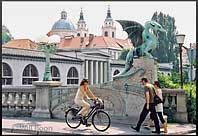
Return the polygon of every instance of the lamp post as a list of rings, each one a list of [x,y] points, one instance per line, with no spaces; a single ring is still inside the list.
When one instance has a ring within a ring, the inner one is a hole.
[[[195,58],[196,52],[196,50],[192,48],[192,44],[190,42],[190,47],[187,51],[188,59],[189,57],[190,67],[190,77],[189,75],[190,81],[190,91],[189,102],[190,108],[189,106],[190,110],[189,108],[190,113],[189,116],[189,120],[192,124],[193,120],[193,117],[192,119],[193,114],[192,103],[192,87],[193,75],[192,71],[193,73],[193,63]]]
[[[182,69],[182,46],[184,42],[185,35],[183,34],[180,34],[176,35],[176,40],[179,45],[180,51],[180,79],[181,89],[183,89],[183,82]]]
[[[38,41],[38,49],[44,52],[45,53],[46,61],[45,66],[45,70],[44,74],[43,81],[52,81],[50,66],[50,59],[51,55],[55,54],[56,52],[56,46],[59,41],[60,43],[60,38],[58,36],[54,35],[48,38],[47,36],[39,38]]]

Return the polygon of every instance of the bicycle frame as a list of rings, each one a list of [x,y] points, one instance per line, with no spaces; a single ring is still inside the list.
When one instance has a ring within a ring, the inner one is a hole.
[[[93,114],[93,113],[97,112],[98,108],[97,109],[95,105],[88,114],[89,115],[85,116],[85,120],[88,120]]]

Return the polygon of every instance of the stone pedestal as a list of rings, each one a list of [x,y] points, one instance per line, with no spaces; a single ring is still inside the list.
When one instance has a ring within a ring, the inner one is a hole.
[[[121,90],[125,90],[125,89],[124,85],[126,84],[134,87],[135,88],[139,87],[141,86],[140,81],[142,77],[146,77],[147,78],[149,83],[153,83],[156,79],[157,81],[157,65],[154,59],[147,58],[143,57],[136,59],[134,59],[133,68],[131,69],[131,73],[134,73],[129,76],[125,77],[115,78],[113,82],[113,86]],[[130,74],[130,71],[129,72]]]
[[[49,118],[51,118],[50,104],[51,94],[52,96],[51,89],[53,87],[57,87],[61,85],[61,82],[55,81],[37,81],[32,84],[35,86],[36,86],[36,106],[35,110],[32,113],[32,117]]]
[[[157,61],[156,63],[154,59],[147,58],[145,57],[140,57],[142,58],[134,59],[134,63],[133,64],[135,68],[143,68],[145,70],[145,74],[143,76],[147,78],[150,83],[152,83],[157,80]]]

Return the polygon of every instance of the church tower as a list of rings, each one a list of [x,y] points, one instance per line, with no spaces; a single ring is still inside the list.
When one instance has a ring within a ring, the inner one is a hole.
[[[102,36],[115,38],[116,36],[116,27],[114,26],[114,22],[111,16],[111,13],[110,8],[108,5],[108,9],[106,18],[104,22],[104,25],[102,27]]]
[[[80,17],[77,23],[77,36],[82,37],[88,37],[88,28],[86,28],[86,24],[84,20],[83,11],[82,13],[82,9],[81,7]]]

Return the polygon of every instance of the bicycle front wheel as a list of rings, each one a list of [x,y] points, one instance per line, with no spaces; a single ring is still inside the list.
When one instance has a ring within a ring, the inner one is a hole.
[[[95,112],[92,117],[92,123],[95,129],[99,131],[105,131],[110,127],[111,121],[109,115],[104,111],[100,110],[100,111]]]
[[[78,128],[80,126],[81,122],[80,120],[76,118],[76,114],[78,113],[78,110],[74,108],[71,108],[65,112],[65,120],[67,125],[71,128]]]

